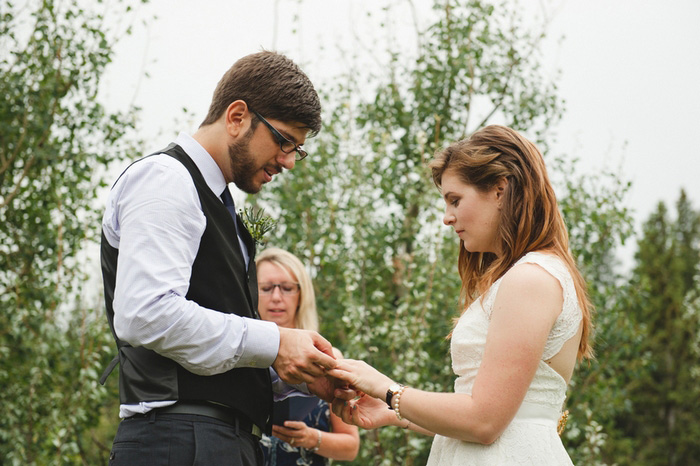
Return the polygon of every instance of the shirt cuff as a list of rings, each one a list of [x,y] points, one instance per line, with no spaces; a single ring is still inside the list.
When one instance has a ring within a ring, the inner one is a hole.
[[[241,355],[236,367],[269,368],[277,357],[280,341],[280,337],[279,330],[276,323],[256,319],[244,318],[246,329],[246,338]]]
[[[281,379],[271,366],[269,370],[271,378],[273,394],[273,399],[275,402],[282,401],[287,398],[300,396],[305,397],[314,396],[311,395],[306,383],[296,384],[288,384]]]

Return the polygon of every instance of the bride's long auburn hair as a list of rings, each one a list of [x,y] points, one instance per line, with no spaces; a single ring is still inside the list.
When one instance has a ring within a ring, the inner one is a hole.
[[[573,279],[579,304],[583,314],[583,332],[578,351],[579,360],[593,357],[593,350],[589,341],[592,331],[592,307],[589,300],[585,282],[569,250],[569,237],[563,217],[559,210],[554,191],[549,181],[542,155],[535,145],[515,131],[504,126],[492,125],[483,128],[464,140],[452,144],[444,150],[438,152],[429,164],[435,184],[440,190],[442,177],[445,172],[455,173],[465,183],[483,192],[493,189],[504,177],[507,181],[502,202],[499,232],[502,254],[498,256],[487,252],[468,252],[461,239],[458,266],[462,282],[460,301],[463,311],[481,295],[518,260],[527,253],[534,251],[544,251],[559,257],[566,263]]]

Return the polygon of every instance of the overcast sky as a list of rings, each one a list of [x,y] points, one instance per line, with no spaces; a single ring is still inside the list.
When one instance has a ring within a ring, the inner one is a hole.
[[[561,96],[566,102],[566,113],[556,129],[557,141],[552,150],[582,159],[584,170],[621,166],[626,177],[634,183],[627,203],[634,209],[638,223],[648,216],[659,200],[673,204],[684,187],[696,208],[700,208],[700,149],[697,144],[700,132],[700,0],[540,0],[525,0],[529,8],[522,13],[533,20],[543,9],[552,17],[544,47],[546,70],[553,76],[560,72],[557,82]],[[142,108],[140,135],[148,141],[144,152],[164,147],[180,131],[193,132],[205,115],[214,87],[225,70],[238,58],[263,48],[280,50],[299,63],[316,84],[328,78],[344,64],[342,53],[362,52],[373,45],[381,15],[375,4],[380,2],[365,0],[258,0],[254,2],[227,0],[153,0],[137,13],[140,18],[158,17],[144,26],[136,24],[134,34],[118,43],[116,58],[104,79],[102,98],[111,109],[123,108],[132,102]],[[410,15],[408,7],[393,26],[398,36],[410,41]],[[413,0],[420,20],[429,9],[429,0]],[[299,34],[292,34],[295,13],[301,17]],[[183,117],[182,108],[188,108],[189,114]]]

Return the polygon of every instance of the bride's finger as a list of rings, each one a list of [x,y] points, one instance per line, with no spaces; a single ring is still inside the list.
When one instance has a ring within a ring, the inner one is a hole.
[[[354,404],[351,410],[352,422],[355,425],[360,426],[364,425],[363,419],[361,419],[359,409],[357,409],[357,406],[358,405]]]
[[[355,403],[351,401],[349,402],[343,402],[338,401],[338,403],[334,402],[334,412],[344,423],[353,425],[352,412],[352,404]]]
[[[348,388],[339,388],[334,391],[334,395],[336,399],[347,401],[353,399],[358,396],[358,392],[352,389]]]
[[[348,424],[356,425],[355,422],[354,416],[355,408],[355,401],[350,401],[346,407],[345,408],[343,413],[344,415],[344,421]]]
[[[352,373],[344,369],[338,368],[327,370],[326,374],[330,376],[345,382],[352,383],[355,377]]]

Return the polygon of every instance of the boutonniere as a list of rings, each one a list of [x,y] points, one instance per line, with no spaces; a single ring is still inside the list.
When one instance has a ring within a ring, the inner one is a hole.
[[[266,242],[263,241],[264,235],[275,227],[277,223],[269,216],[265,215],[264,209],[258,208],[248,207],[239,211],[239,216],[254,240],[257,244],[262,245]]]

